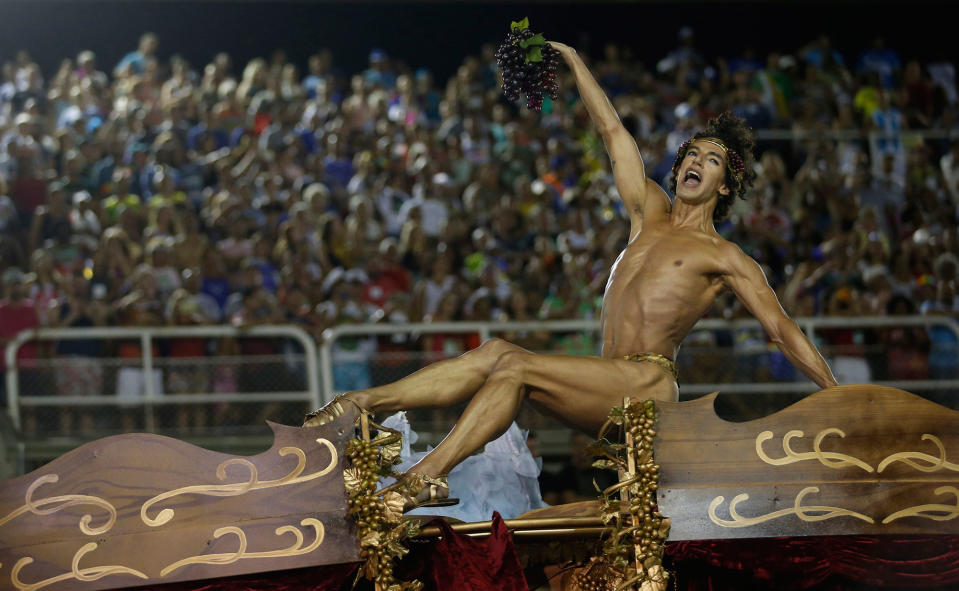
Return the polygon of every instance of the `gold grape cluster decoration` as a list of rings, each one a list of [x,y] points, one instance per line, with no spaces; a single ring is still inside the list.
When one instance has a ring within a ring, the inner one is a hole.
[[[662,568],[662,558],[670,527],[669,519],[658,512],[656,497],[659,481],[659,465],[653,461],[653,442],[655,437],[656,407],[652,400],[638,403],[627,400],[622,408],[613,408],[606,423],[601,430],[597,441],[588,452],[601,458],[594,462],[593,467],[618,470],[619,483],[602,491],[600,498],[602,520],[611,530],[603,545],[603,556],[578,571],[573,581],[584,591],[600,591],[636,589],[665,589],[669,574]],[[610,443],[605,436],[616,426],[625,438],[625,443]]]
[[[390,512],[386,502],[375,492],[381,477],[399,477],[392,467],[400,462],[402,440],[400,432],[371,423],[367,412],[360,416],[362,436],[349,441],[346,448],[346,454],[352,466],[344,471],[345,484],[348,494],[348,513],[354,520],[357,526],[360,545],[360,557],[365,561],[362,570],[363,576],[373,582],[377,591],[419,591],[424,587],[420,581],[397,581],[393,571],[393,562],[409,552],[402,541],[419,533],[419,525],[414,521],[400,521],[393,517],[397,512]],[[379,431],[375,438],[370,438],[370,425]]]

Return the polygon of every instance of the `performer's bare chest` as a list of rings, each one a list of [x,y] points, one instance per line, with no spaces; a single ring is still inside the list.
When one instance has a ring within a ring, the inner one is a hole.
[[[674,298],[677,302],[695,300],[715,286],[718,279],[718,269],[714,262],[714,249],[707,240],[684,236],[679,233],[672,235],[664,231],[641,233],[621,252],[612,266],[604,299],[605,306],[618,306],[623,298],[628,299],[631,307],[655,300],[662,302],[664,298]]]

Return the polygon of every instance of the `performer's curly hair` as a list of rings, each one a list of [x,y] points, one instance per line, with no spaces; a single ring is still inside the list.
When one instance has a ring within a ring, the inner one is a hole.
[[[753,166],[754,159],[753,150],[755,140],[753,132],[743,119],[736,116],[727,111],[722,113],[716,118],[709,120],[705,128],[696,134],[680,148],[672,167],[673,175],[669,187],[671,192],[675,194],[678,180],[677,176],[680,165],[689,143],[702,138],[717,138],[728,148],[725,183],[731,192],[727,195],[719,195],[712,219],[716,222],[725,219],[736,197],[743,198],[756,176]],[[734,165],[741,170],[741,174],[735,174],[732,169]]]

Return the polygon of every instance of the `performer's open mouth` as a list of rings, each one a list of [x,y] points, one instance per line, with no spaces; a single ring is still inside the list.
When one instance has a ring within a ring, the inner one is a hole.
[[[691,188],[699,186],[702,181],[700,174],[698,172],[691,170],[687,171],[683,180],[684,185]]]

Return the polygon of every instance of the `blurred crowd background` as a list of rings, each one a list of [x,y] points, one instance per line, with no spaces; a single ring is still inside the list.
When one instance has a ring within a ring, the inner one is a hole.
[[[40,327],[297,324],[316,336],[334,324],[596,318],[610,266],[625,244],[628,230],[604,148],[565,68],[560,73],[561,97],[536,114],[502,99],[491,43],[471,52],[448,80],[435,79],[429,63],[409,64],[372,46],[365,69],[344,72],[331,49],[319,49],[300,65],[279,50],[242,64],[222,52],[205,63],[190,63],[170,49],[158,58],[162,38],[146,32],[118,63],[101,63],[95,48],[64,57],[57,69],[44,72],[25,50],[3,59],[0,92],[0,345],[23,329]],[[756,186],[717,229],[760,262],[788,313],[794,316],[956,315],[957,299],[959,170],[956,72],[952,62],[921,61],[879,39],[853,53],[838,51],[825,35],[781,53],[701,51],[697,31],[685,26],[662,59],[641,59],[625,45],[607,44],[585,58],[640,147],[649,176],[666,187],[676,149],[711,117],[727,109],[745,118],[759,133]],[[842,383],[958,377],[956,338],[949,330],[841,328],[821,331],[820,341]],[[336,390],[368,387],[479,344],[474,334],[343,339],[334,350]],[[767,347],[761,331],[695,332],[679,359],[683,383],[799,379],[787,361]],[[238,381],[267,379],[280,390],[303,377],[276,368],[260,373],[194,371],[186,364],[162,374],[156,388],[169,393],[237,391]],[[175,360],[224,355],[280,355],[294,345],[280,341],[182,338],[160,342],[155,355]],[[139,358],[139,343],[89,340],[25,346],[20,360]],[[143,387],[89,364],[57,374],[42,386],[65,394],[112,393]],[[596,354],[596,334],[517,332],[501,335],[531,350]],[[24,426],[38,432],[93,427],[95,417],[66,415]],[[169,419],[185,427],[229,423],[228,408]],[[708,316],[730,319],[749,316],[735,298],[722,296]],[[754,351],[747,363],[727,363],[735,349]]]

